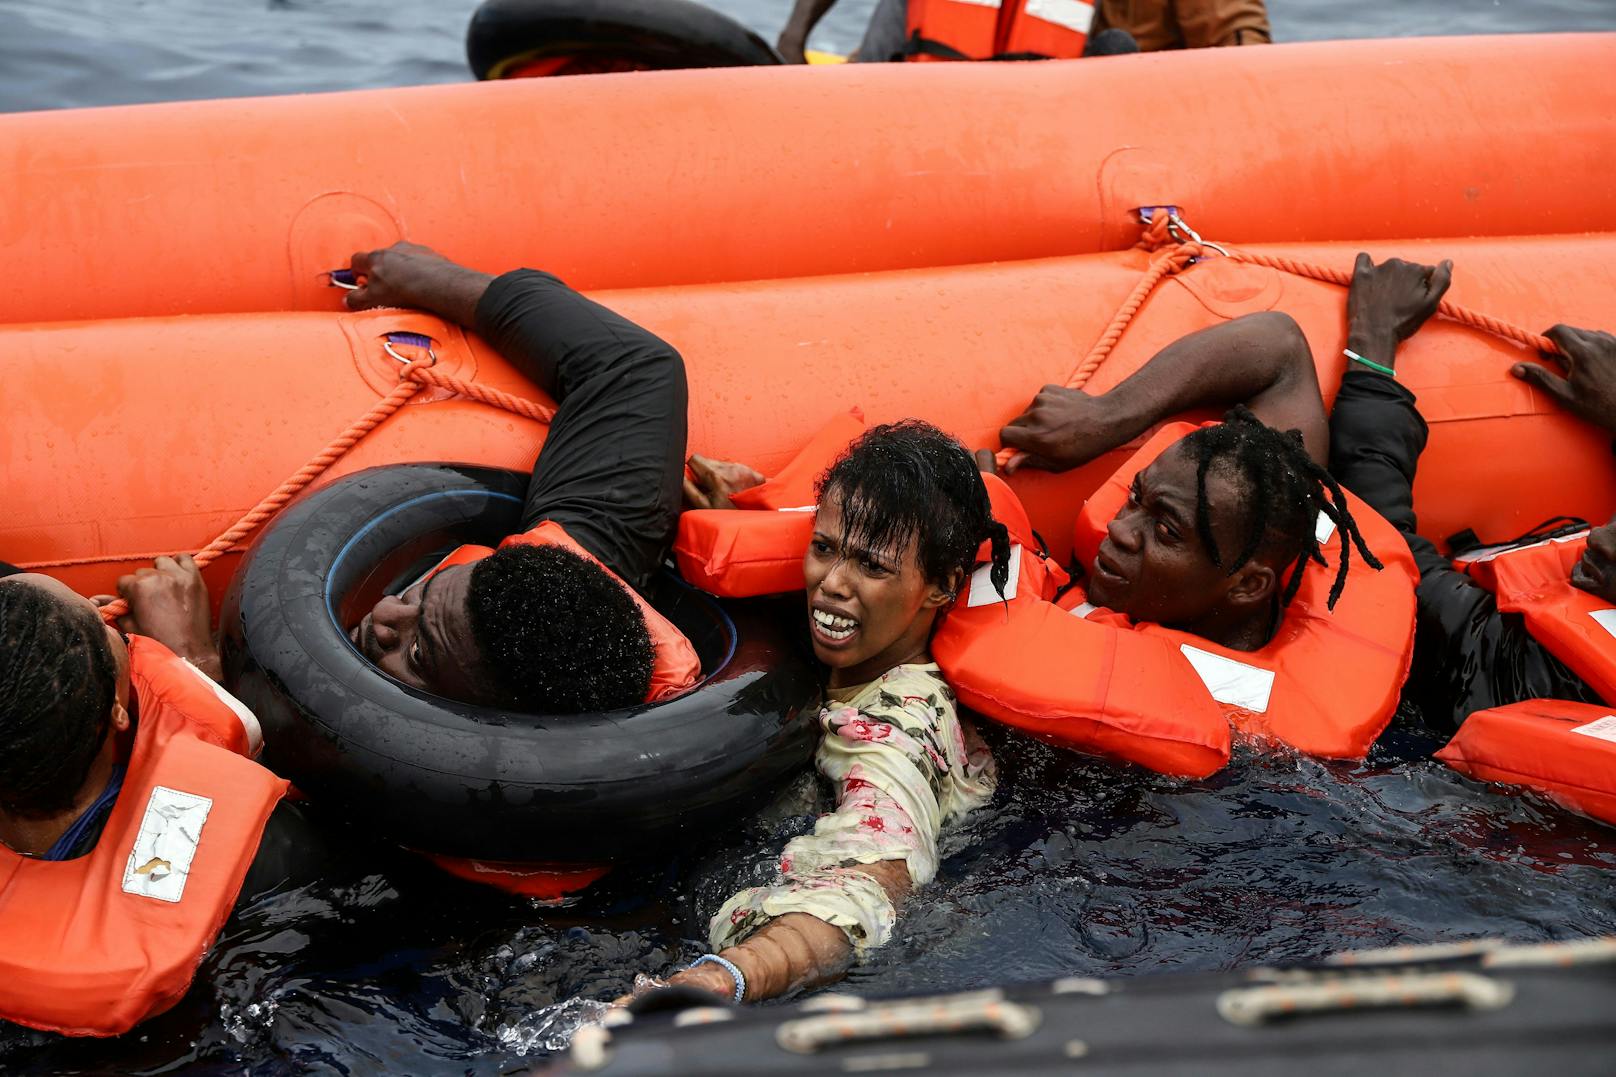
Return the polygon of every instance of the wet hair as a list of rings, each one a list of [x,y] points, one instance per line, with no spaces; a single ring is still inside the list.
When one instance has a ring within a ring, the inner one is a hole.
[[[1342,536],[1340,563],[1326,605],[1332,610],[1344,589],[1353,545],[1376,571],[1383,567],[1365,543],[1336,480],[1308,455],[1299,429],[1280,431],[1263,423],[1243,405],[1228,411],[1222,423],[1194,431],[1182,440],[1196,466],[1197,499],[1196,528],[1214,564],[1232,574],[1254,557],[1262,556],[1282,566],[1281,607],[1288,605],[1299,589],[1309,560],[1326,566],[1316,535],[1316,518],[1321,512],[1336,525]],[[1206,477],[1213,469],[1233,478],[1248,500],[1239,555],[1226,563],[1214,537],[1206,491]]]
[[[24,818],[40,818],[71,808],[108,734],[117,685],[116,662],[102,621],[90,608],[80,608],[39,587],[16,583],[0,586],[0,808]]]
[[[994,519],[988,493],[971,453],[958,441],[925,421],[911,419],[871,428],[849,446],[816,483],[817,499],[837,498],[847,538],[873,550],[905,547],[912,540],[916,541],[918,562],[928,582],[943,583],[955,569],[971,572],[982,541],[991,542],[990,578],[1002,598],[1009,574],[1009,538],[1005,526]]]
[[[493,700],[534,715],[596,712],[641,703],[649,690],[654,652],[644,617],[623,585],[595,562],[555,545],[517,545],[502,549],[475,564],[470,579],[468,601],[473,638],[485,669],[494,681]]]

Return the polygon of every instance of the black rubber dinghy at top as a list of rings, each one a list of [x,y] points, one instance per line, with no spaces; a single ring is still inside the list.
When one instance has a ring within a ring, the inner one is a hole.
[[[403,846],[444,855],[503,861],[602,862],[662,849],[754,804],[809,764],[817,738],[818,672],[801,631],[800,603],[720,603],[667,574],[651,601],[687,635],[701,656],[704,681],[676,699],[607,713],[535,716],[464,704],[409,687],[382,673],[360,655],[344,632],[384,594],[397,593],[462,543],[494,544],[517,529],[527,475],[473,466],[433,464],[380,467],[354,474],[304,496],[282,512],[249,549],[226,597],[220,621],[227,686],[261,718],[268,764],[311,797]]]
[[[466,36],[468,63],[480,81],[525,76],[716,67],[779,65],[782,59],[768,43],[741,23],[690,0],[487,0],[473,14]]]

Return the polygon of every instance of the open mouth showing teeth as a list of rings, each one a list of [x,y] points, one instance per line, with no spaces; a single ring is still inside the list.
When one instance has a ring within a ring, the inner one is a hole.
[[[858,621],[816,609],[811,611],[813,620],[823,635],[835,642],[848,638],[857,630]]]

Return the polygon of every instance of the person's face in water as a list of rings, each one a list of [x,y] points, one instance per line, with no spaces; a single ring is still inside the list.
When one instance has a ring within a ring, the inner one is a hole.
[[[804,561],[810,633],[815,655],[831,669],[832,688],[872,681],[893,667],[925,654],[935,611],[949,604],[961,580],[956,578],[942,585],[927,580],[919,564],[916,536],[912,536],[902,549],[870,549],[845,535],[841,499],[835,490],[826,491],[817,513],[814,531]]]
[[[387,674],[408,685],[448,698],[476,703],[483,698],[482,686],[490,683],[481,673],[481,658],[473,638],[469,606],[469,593],[473,564],[450,566],[411,586],[401,596],[384,596],[348,635],[362,655]]]
[[[1136,476],[1128,500],[1109,525],[1086,583],[1088,601],[1124,614],[1137,622],[1149,621],[1195,633],[1220,642],[1238,624],[1266,610],[1278,580],[1273,568],[1253,559],[1231,575],[1213,562],[1196,529],[1196,464],[1181,443],[1171,447]],[[1205,485],[1214,536],[1225,562],[1238,554],[1243,544],[1234,524],[1245,511],[1245,498],[1226,474],[1213,465]]]
[[[1616,603],[1616,516],[1606,525],[1593,529],[1589,534],[1584,554],[1572,568],[1570,580],[1573,585],[1608,602]]]

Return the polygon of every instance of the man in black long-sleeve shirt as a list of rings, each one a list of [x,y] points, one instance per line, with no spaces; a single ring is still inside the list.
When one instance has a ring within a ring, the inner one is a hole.
[[[522,269],[496,277],[456,265],[422,246],[401,243],[385,250],[354,255],[352,271],[365,282],[346,297],[351,309],[392,306],[421,308],[477,332],[559,403],[528,487],[522,520],[523,531],[553,523],[588,556],[554,543],[508,546],[480,562],[445,569],[399,596],[385,597],[352,633],[355,643],[376,666],[405,683],[465,701],[509,705],[540,713],[609,709],[645,699],[656,653],[643,608],[625,587],[646,591],[672,540],[679,509],[687,430],[687,388],[682,360],[672,346],[544,273]]]
[[[1538,697],[1602,703],[1596,692],[1529,634],[1521,615],[1501,612],[1493,595],[1451,564],[1430,540],[1417,534],[1412,492],[1418,459],[1427,441],[1427,425],[1417,410],[1414,394],[1389,375],[1357,362],[1344,375],[1331,418],[1330,469],[1337,479],[1394,524],[1404,535],[1420,569],[1416,650],[1406,696],[1418,705],[1429,723],[1458,725],[1472,712]],[[1561,347],[1569,376],[1562,379],[1543,366],[1518,364],[1513,374],[1538,386],[1574,413],[1616,432],[1616,337],[1557,326],[1547,334]],[[1395,370],[1396,347],[1420,326],[1375,325],[1369,313],[1376,298],[1435,291],[1431,307],[1448,284],[1444,273],[1432,287],[1436,269],[1393,259],[1379,266],[1360,254],[1349,304],[1348,350],[1388,370]],[[1606,525],[1589,544],[1590,578],[1577,584],[1596,591],[1616,589],[1616,574],[1608,557],[1616,527]]]

